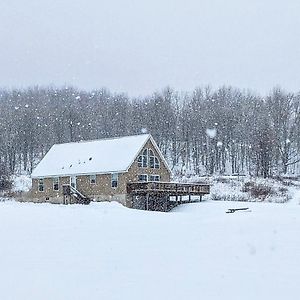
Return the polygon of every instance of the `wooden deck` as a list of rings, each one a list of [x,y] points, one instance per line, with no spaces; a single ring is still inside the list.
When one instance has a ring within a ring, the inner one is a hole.
[[[208,184],[196,183],[187,183],[165,182],[136,182],[132,183],[127,183],[127,194],[131,200],[131,204],[132,208],[142,209],[146,210],[165,211],[169,211],[174,207],[182,203],[201,202],[202,196],[210,193],[210,187]],[[196,199],[195,201],[195,196],[200,196]]]

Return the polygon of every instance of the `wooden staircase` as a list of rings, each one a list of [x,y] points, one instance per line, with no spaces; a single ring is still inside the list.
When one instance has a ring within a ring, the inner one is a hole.
[[[72,186],[69,184],[67,184],[63,185],[64,204],[81,204],[88,205],[91,201],[92,200],[88,197],[84,195]]]

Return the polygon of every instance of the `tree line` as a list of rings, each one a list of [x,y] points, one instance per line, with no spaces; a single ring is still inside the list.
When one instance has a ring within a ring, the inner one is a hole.
[[[267,96],[262,96],[249,91],[224,86],[217,89],[202,87],[188,93],[184,93],[168,88],[146,97],[129,97],[125,94],[116,94],[104,89],[92,91],[86,91],[71,87],[56,88],[52,87],[32,87],[24,89],[1,89],[0,94],[0,169],[12,173],[25,172],[29,173],[50,148],[54,144],[137,134],[145,132],[151,133],[168,159],[171,168],[176,172],[202,175],[221,174],[247,174],[266,177],[289,173],[299,173],[300,125],[300,94],[289,93],[276,86]]]

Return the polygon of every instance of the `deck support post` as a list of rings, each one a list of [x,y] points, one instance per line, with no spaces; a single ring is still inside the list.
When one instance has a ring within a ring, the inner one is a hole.
[[[149,208],[149,193],[147,193],[146,196],[146,209],[148,212]]]
[[[164,211],[167,212],[168,208],[168,195],[167,194],[163,197],[164,199]]]

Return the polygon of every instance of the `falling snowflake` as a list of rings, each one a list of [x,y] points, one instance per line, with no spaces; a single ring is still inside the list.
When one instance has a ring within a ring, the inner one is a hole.
[[[215,128],[210,128],[212,129],[207,128],[209,129],[206,129],[206,133],[208,137],[212,138],[212,139],[216,137],[217,132]]]
[[[141,131],[141,133],[146,134],[147,133],[147,129],[146,128],[142,128]]]

